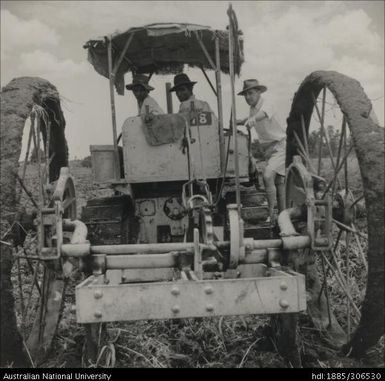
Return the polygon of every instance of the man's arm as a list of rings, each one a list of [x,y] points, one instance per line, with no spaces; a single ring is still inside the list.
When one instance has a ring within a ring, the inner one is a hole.
[[[246,118],[242,119],[238,119],[236,122],[237,125],[246,125],[247,128],[255,127],[255,124],[260,121],[268,117],[268,116],[265,112],[261,110],[251,117]]]
[[[265,111],[261,110],[251,117],[248,118],[246,122],[246,126],[250,128],[251,127],[255,127],[257,122],[261,121],[266,118],[268,117],[268,116]]]
[[[236,121],[236,125],[245,125],[248,119],[249,118],[245,118],[243,119],[237,119]]]

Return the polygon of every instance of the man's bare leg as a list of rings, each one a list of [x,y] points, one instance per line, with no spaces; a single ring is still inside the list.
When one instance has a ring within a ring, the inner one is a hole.
[[[274,224],[274,207],[276,200],[276,196],[277,190],[275,186],[275,181],[276,173],[273,171],[268,168],[270,167],[266,167],[263,178],[265,187],[265,189],[267,196],[269,211],[270,222]]]
[[[278,207],[278,211],[279,213],[285,209],[285,177],[281,175],[277,174],[275,178],[275,182],[277,193]]]

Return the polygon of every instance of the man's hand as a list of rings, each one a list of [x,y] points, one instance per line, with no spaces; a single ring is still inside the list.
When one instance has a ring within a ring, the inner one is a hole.
[[[244,125],[246,121],[246,119],[237,119],[236,121],[236,125]]]

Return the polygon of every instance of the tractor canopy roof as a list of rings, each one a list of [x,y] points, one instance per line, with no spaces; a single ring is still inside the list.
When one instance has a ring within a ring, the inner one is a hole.
[[[228,31],[214,30],[209,27],[194,24],[176,23],[158,23],[144,26],[131,28],[124,32],[117,32],[110,36],[112,43],[112,67],[121,61],[115,73],[115,84],[118,94],[124,94],[124,74],[130,71],[137,73],[176,74],[182,72],[185,64],[191,67],[199,67],[205,69],[212,69],[216,61],[216,37],[218,37],[220,64],[221,71],[229,74],[229,52]],[[83,47],[88,50],[88,60],[99,74],[109,78],[108,55],[108,38],[90,39]],[[243,53],[243,47],[242,32],[237,32],[234,43],[234,72],[239,75],[241,66],[244,60]]]

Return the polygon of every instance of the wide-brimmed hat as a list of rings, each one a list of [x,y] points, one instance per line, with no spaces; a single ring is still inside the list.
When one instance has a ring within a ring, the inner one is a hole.
[[[198,82],[191,81],[187,75],[188,74],[180,73],[182,74],[177,74],[174,78],[174,86],[169,90],[170,92],[174,91],[179,87],[183,85],[190,85],[192,86],[196,84]]]
[[[149,91],[154,90],[154,88],[149,85],[148,86],[149,79],[150,78],[145,75],[141,74],[137,74],[133,76],[133,80],[131,84],[126,85],[126,89],[131,90],[132,90],[134,86],[141,86],[145,88],[145,89]]]
[[[267,87],[263,85],[259,84],[258,80],[256,79],[247,79],[249,80],[245,80],[243,84],[243,88],[241,92],[238,93],[238,95],[243,95],[249,90],[255,88],[261,91],[261,92],[265,92],[267,89]]]

